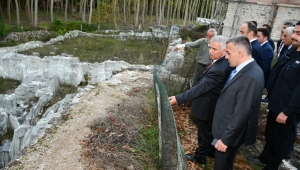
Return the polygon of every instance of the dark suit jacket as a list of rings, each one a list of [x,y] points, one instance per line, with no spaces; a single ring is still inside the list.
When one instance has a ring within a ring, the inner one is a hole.
[[[261,51],[262,49],[261,53],[262,51],[261,59],[260,63],[262,64],[262,69],[264,73],[265,81],[266,83],[271,70],[271,63],[273,59],[274,55],[274,53],[273,49],[269,43],[270,42],[267,42],[261,46]]]
[[[243,142],[247,145],[255,143],[258,125],[259,112],[261,99],[262,94],[264,86],[264,79],[263,72],[256,62],[251,62],[243,68],[225,85],[217,102],[215,110],[215,114],[213,120],[213,125],[212,132],[215,139],[221,139],[224,144],[228,146],[232,146],[239,147]]]
[[[192,101],[192,112],[193,116],[197,119],[208,121],[208,120],[212,120],[217,99],[232,69],[229,65],[228,60],[224,56],[215,62],[209,69],[209,70],[200,77],[198,84],[191,89],[181,94],[175,96],[177,101],[179,105],[185,102]]]
[[[283,44],[282,40],[279,40],[277,43],[276,56],[277,54],[277,57],[279,52],[279,57],[284,55],[282,55],[288,48],[288,46],[282,46],[284,47],[280,50],[282,51],[279,51],[279,48],[281,44],[282,42]]]
[[[300,113],[300,103],[299,99],[300,93],[300,52],[296,51],[291,55],[289,60],[285,63],[280,72],[274,86],[270,99],[269,103],[268,108],[275,113],[279,114],[280,112],[284,112],[284,114],[288,116],[289,115],[295,113]]]
[[[268,39],[268,41],[273,49],[274,52],[275,49],[275,44],[273,40],[272,40],[270,36]]]
[[[261,47],[260,43],[256,40],[255,40],[251,42],[252,50],[252,56],[259,66],[262,67],[261,58]]]
[[[277,78],[280,70],[281,70],[281,67],[283,67],[285,62],[286,62],[287,58],[286,56],[288,56],[288,59],[290,55],[291,57],[291,54],[296,50],[293,48],[289,49],[291,50],[287,50],[283,53],[282,54],[278,60],[272,68],[270,74],[269,73],[268,79],[266,84],[266,88],[268,92],[268,94],[271,94]]]

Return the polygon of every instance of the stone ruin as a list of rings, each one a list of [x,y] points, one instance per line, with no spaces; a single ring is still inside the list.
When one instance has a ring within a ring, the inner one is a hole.
[[[18,52],[25,51],[34,48],[41,47],[61,41],[67,38],[72,38],[78,36],[103,36],[105,35],[94,34],[77,31],[71,31],[62,36],[56,37],[45,43],[38,41],[33,41],[13,47],[6,47],[0,48],[0,77],[22,81],[12,94],[0,94],[0,135],[4,135],[8,129],[15,130],[12,141],[7,139],[3,141],[0,146],[0,168],[2,168],[19,155],[22,150],[38,141],[38,139],[44,135],[46,129],[51,127],[54,122],[61,120],[62,115],[66,114],[67,108],[71,105],[78,102],[78,98],[92,87],[91,85],[105,80],[111,77],[113,73],[127,69],[147,70],[152,71],[154,66],[136,65],[132,65],[122,61],[107,61],[100,63],[92,63],[80,62],[78,58],[66,54],[59,56],[46,56],[43,58],[38,57],[38,54],[28,55],[19,54]],[[162,38],[170,38],[171,43],[167,51],[166,57],[162,65],[157,68],[162,74],[169,75],[176,69],[182,66],[184,61],[183,50],[179,50],[178,52],[174,52],[175,45],[183,43],[181,39],[176,39],[179,32],[179,27],[172,27],[170,31],[161,26],[154,27],[153,32],[133,33],[132,31],[127,33],[122,32],[118,35],[109,35],[115,38],[124,38],[133,37],[139,39],[150,38],[154,36]],[[85,76],[88,75],[88,86],[84,88],[79,88],[75,94],[69,94],[63,99],[46,110],[43,110],[45,105],[50,101],[59,88],[61,84],[65,84],[77,86],[82,82],[86,81]]]

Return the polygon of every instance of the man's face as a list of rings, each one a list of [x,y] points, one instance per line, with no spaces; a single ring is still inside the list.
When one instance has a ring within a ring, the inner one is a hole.
[[[291,38],[293,38],[285,31],[284,31],[281,37],[281,39],[282,39],[285,46],[289,46],[292,42]]]
[[[298,25],[297,24],[294,28],[294,32],[292,36],[291,42],[292,42],[293,47],[297,48],[297,52],[298,51],[300,50],[300,26]]]
[[[218,42],[212,42],[209,47],[209,53],[211,60],[215,60],[221,58],[225,53],[225,49],[222,50],[221,44]]]
[[[240,35],[242,35],[248,37],[248,27],[246,23],[245,23],[241,25],[240,30]]]
[[[206,36],[206,40],[210,43],[210,42],[214,35],[214,32],[212,31],[208,31],[210,32],[207,32]]]
[[[267,37],[264,37],[262,33],[263,32],[258,31],[257,34],[257,39],[260,44],[264,43],[267,39]]]
[[[231,67],[235,67],[238,66],[239,62],[239,52],[233,44],[234,43],[229,42],[231,43],[226,44],[226,59],[228,59],[228,61]]]

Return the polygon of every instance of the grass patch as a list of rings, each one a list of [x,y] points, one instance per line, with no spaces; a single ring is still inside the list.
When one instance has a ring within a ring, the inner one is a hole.
[[[12,93],[21,83],[21,82],[17,80],[7,79],[0,77],[0,94],[5,94]]]
[[[157,63],[163,61],[168,43],[168,40],[151,39],[153,40],[125,40],[109,38],[99,37],[90,37],[85,36],[81,37],[77,37],[58,42],[56,44],[45,46],[41,48],[37,48],[22,52],[23,54],[30,55],[34,52],[39,53],[41,58],[45,56],[58,55],[64,53],[75,56],[75,57],[79,57],[80,61],[85,62],[93,63],[98,62],[98,63],[103,62],[107,60],[122,60],[127,62],[131,64],[152,64]],[[50,54],[50,52],[54,52],[54,54]]]

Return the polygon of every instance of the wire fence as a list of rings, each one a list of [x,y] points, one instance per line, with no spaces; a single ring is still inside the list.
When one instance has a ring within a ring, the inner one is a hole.
[[[158,115],[159,137],[159,156],[163,170],[175,170],[173,169],[182,170],[187,170],[186,158],[185,153],[182,147],[179,136],[177,132],[176,124],[174,118],[172,108],[169,102],[168,97],[169,96],[177,94],[189,88],[189,79],[192,75],[195,62],[194,57],[189,57],[196,55],[193,53],[186,53],[184,62],[182,67],[178,67],[176,70],[172,70],[174,74],[164,73],[160,71],[160,66],[156,66],[153,72],[153,77],[155,94],[156,98],[156,107]]]

